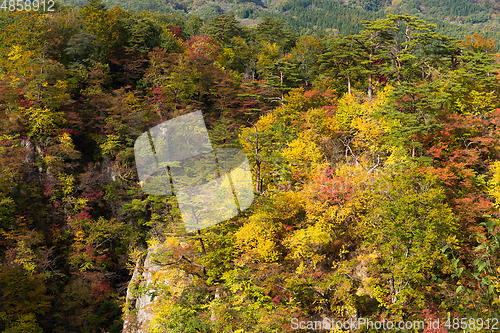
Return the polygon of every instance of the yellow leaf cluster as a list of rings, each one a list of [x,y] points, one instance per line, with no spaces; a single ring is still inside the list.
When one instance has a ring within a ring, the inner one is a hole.
[[[337,134],[341,129],[340,123],[335,117],[331,117],[327,115],[327,110],[320,108],[311,108],[306,112],[305,119],[309,128],[316,130],[318,134],[324,135],[330,138],[336,138]]]
[[[67,196],[74,192],[75,179],[73,175],[68,175],[64,173],[60,173],[58,177],[59,178],[61,183],[60,184],[64,196]]]
[[[62,122],[62,112],[55,112],[44,106],[45,107],[32,107],[24,110],[29,120],[30,134],[36,136],[42,136],[50,134],[56,127],[58,123]]]
[[[219,52],[218,58],[217,58],[216,62],[218,66],[222,69],[226,69],[227,68],[231,65],[234,60],[235,56],[235,52],[233,49],[229,48],[222,48]]]
[[[13,261],[18,264],[23,266],[23,268],[31,274],[33,274],[36,268],[36,262],[35,264],[36,257],[33,251],[27,243],[23,240],[18,242],[16,250],[16,259]]]
[[[500,206],[500,161],[494,161],[490,166],[490,171],[492,174],[490,179],[488,182],[488,192],[495,200],[495,205],[498,209]]]
[[[274,110],[274,114],[276,114],[276,121],[283,125],[287,127],[296,128],[298,123],[303,121],[302,113],[304,110],[305,98],[304,94],[304,90],[302,87],[293,89],[284,97],[285,104],[278,107]]]
[[[12,49],[8,54],[8,59],[11,61],[16,61],[26,56],[24,52],[26,52],[25,51],[22,46],[18,45],[14,45],[12,48]]]
[[[279,58],[280,54],[280,50],[279,46],[275,43],[270,43],[266,41],[261,41],[260,44],[261,52],[258,54],[257,59],[257,66],[263,69],[268,66],[274,63]]]
[[[279,254],[277,250],[275,241],[273,239],[273,233],[264,221],[259,221],[254,218],[244,225],[235,233],[236,241],[236,246],[242,254],[242,257],[248,260],[253,261],[258,260],[256,261],[262,260],[266,262],[272,262],[278,260]]]
[[[354,119],[363,115],[366,114],[366,109],[364,109],[362,104],[358,103],[358,102],[354,94],[347,94],[338,101],[336,116],[336,118],[340,125],[340,128],[345,131],[351,129],[351,124]]]
[[[298,56],[301,61],[305,58],[314,54],[318,54],[322,52],[323,48],[321,45],[319,40],[312,36],[302,36],[298,41],[295,46],[291,51],[292,54]]]
[[[481,92],[474,90],[469,92],[467,97],[462,99],[458,99],[455,103],[458,109],[462,114],[469,115],[478,115],[484,113],[488,113],[494,111],[497,98],[493,91],[489,92]]]
[[[261,116],[255,125],[255,127],[246,127],[242,129],[239,135],[240,143],[242,146],[244,151],[248,153],[254,153],[255,147],[255,143],[257,135],[264,132],[270,131],[271,128],[276,121],[276,115],[273,113],[268,113],[268,114]]]
[[[288,148],[283,149],[282,155],[286,160],[292,164],[290,172],[300,172],[303,168],[304,165],[315,165],[323,163],[325,160],[323,153],[320,147],[316,144],[317,140],[317,136],[311,131],[307,131],[305,132],[300,132],[297,138],[291,142],[287,142]],[[300,167],[293,167],[294,164]]]
[[[356,131],[356,135],[355,146],[359,148],[365,148],[371,152],[376,152],[381,150],[381,146],[383,138],[385,132],[382,127],[377,121],[370,117],[360,117],[353,120],[352,125]]]
[[[156,272],[152,275],[151,279],[153,284],[162,286],[167,288],[170,293],[175,297],[179,297],[186,289],[190,287],[192,279],[183,269],[167,267]]]
[[[105,142],[103,142],[100,146],[104,155],[111,155],[120,145],[121,144],[119,136],[112,134],[108,134]]]
[[[72,141],[71,137],[67,132],[63,132],[59,137],[59,140],[62,145],[68,148],[73,149],[74,149],[74,145]]]
[[[273,199],[275,200],[276,204],[276,208],[273,213],[273,217],[282,220],[296,219],[299,214],[303,208],[302,205],[303,198],[301,192],[286,192],[281,194],[273,195]]]
[[[323,255],[318,254],[323,247],[331,241],[330,234],[317,225],[313,225],[303,229],[298,229],[285,239],[283,243],[290,252],[289,257],[292,259],[311,260],[314,267],[315,265],[323,259]]]

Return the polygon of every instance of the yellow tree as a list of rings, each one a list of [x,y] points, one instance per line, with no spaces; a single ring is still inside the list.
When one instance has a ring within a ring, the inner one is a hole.
[[[272,130],[277,118],[273,113],[268,113],[260,118],[252,127],[247,127],[241,130],[239,137],[240,144],[249,157],[253,175],[254,175],[256,184],[255,187],[256,192],[260,193],[265,191],[265,185],[270,182],[269,175],[273,170],[273,161],[272,157],[273,153],[277,147],[275,134]]]
[[[4,33],[0,38],[2,44],[0,62],[0,78],[7,80],[13,88],[19,89],[29,101],[38,105],[42,104],[52,108],[58,108],[70,99],[69,92],[70,87],[67,81],[67,70],[55,60],[50,59],[49,52],[48,30],[50,31],[49,22],[43,14],[15,13],[16,21],[4,28]]]
[[[126,14],[118,7],[114,7],[109,10],[105,10],[105,6],[100,1],[88,1],[90,2],[79,11],[79,16],[83,18],[86,29],[89,33],[95,37],[94,46],[98,51],[101,58],[101,62],[105,62],[109,57],[116,46],[123,42],[124,38],[119,20]]]

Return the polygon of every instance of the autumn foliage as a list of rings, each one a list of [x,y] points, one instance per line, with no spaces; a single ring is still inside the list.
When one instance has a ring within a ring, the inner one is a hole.
[[[52,13],[0,12],[0,277],[0,332],[121,332],[124,318],[134,318],[137,299],[146,295],[152,302],[147,332],[292,332],[291,319],[307,320],[366,318],[391,321],[498,317],[500,309],[500,151],[500,114],[497,49],[495,41],[476,34],[458,42],[435,32],[433,26],[409,15],[393,15],[365,24],[365,30],[357,35],[318,38],[307,35],[296,39],[279,21],[270,18],[255,27],[242,27],[232,15],[222,15],[196,26],[194,19],[105,8],[101,2],[92,0],[82,7],[61,8]],[[135,165],[134,142],[143,132],[162,122],[201,109],[214,147],[238,147],[246,152],[254,180],[255,203],[237,217],[196,233],[186,233],[175,196],[151,196],[141,190]],[[133,272],[144,270],[145,256],[161,269],[151,274],[151,285],[129,283]]]

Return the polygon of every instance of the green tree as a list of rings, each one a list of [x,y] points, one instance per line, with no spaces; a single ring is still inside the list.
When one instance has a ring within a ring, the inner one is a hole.
[[[0,294],[2,298],[2,303],[0,306],[0,326],[7,331],[15,332],[14,327],[19,326],[23,327],[25,321],[26,328],[31,325],[32,332],[36,332],[40,329],[36,323],[35,316],[45,315],[51,307],[50,301],[51,297],[47,293],[47,288],[45,284],[45,278],[43,274],[32,274],[26,271],[21,267],[11,267],[3,266],[0,275]]]
[[[266,85],[270,87],[275,90],[278,94],[278,98],[283,101],[286,93],[299,86],[299,82],[301,81],[298,71],[297,65],[289,62],[285,59],[281,59],[265,67],[262,76],[266,81]]]
[[[266,41],[270,43],[275,43],[285,52],[289,51],[293,47],[295,43],[295,38],[292,33],[285,29],[284,24],[281,20],[272,18],[267,16],[261,23],[259,23],[255,29],[255,34],[257,41]]]
[[[380,192],[373,195],[368,213],[363,219],[359,229],[363,235],[365,252],[375,254],[371,275],[378,281],[372,284],[372,296],[395,318],[402,319],[410,307],[423,308],[425,299],[425,285],[430,274],[441,269],[449,269],[450,265],[441,249],[458,245],[457,237],[458,225],[450,207],[443,203],[445,195],[435,176],[426,175],[411,169],[407,173],[389,176],[385,181],[377,184],[380,188]]]
[[[202,27],[201,32],[214,38],[217,42],[230,45],[233,38],[236,37],[242,37],[243,32],[243,28],[239,24],[234,15],[235,14],[229,15],[219,15],[215,17],[209,21]]]
[[[290,53],[291,58],[295,60],[299,65],[301,71],[301,75],[305,80],[306,87],[308,87],[318,72],[317,68],[317,64],[318,56],[323,52],[323,48],[320,44],[319,40],[311,36],[299,38],[295,46]]]
[[[354,83],[356,82],[356,78],[360,77],[363,70],[361,63],[362,58],[360,56],[361,52],[359,44],[355,42],[352,37],[340,37],[338,38],[328,39],[328,44],[327,51],[319,56],[319,69],[322,74],[319,78],[327,77],[331,77],[338,80],[340,77],[346,80],[347,89],[341,89],[349,94],[350,94]],[[340,86],[344,86],[343,82]]]

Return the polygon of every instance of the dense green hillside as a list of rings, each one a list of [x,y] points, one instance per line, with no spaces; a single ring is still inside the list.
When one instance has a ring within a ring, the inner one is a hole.
[[[131,9],[139,12],[145,10],[162,13],[175,13],[181,15],[197,15],[204,19],[210,19],[219,14],[228,14],[233,13],[246,24],[256,23],[261,21],[263,17],[269,16],[282,19],[286,22],[288,29],[301,35],[319,34],[323,33],[335,35],[340,34],[358,33],[362,28],[361,22],[385,17],[386,13],[401,14],[409,14],[413,16],[420,17],[430,23],[437,24],[437,31],[452,37],[463,38],[473,33],[479,33],[489,38],[500,39],[500,20],[498,16],[500,9],[500,3],[493,1],[450,0],[443,1],[439,0],[337,0],[328,1],[316,0],[257,0],[252,1],[234,0],[217,1],[197,0],[175,0],[171,1],[161,0],[133,0],[129,1],[107,0],[108,8],[117,5],[125,9]],[[86,0],[65,0],[61,3],[68,3],[74,5],[82,4]]]

